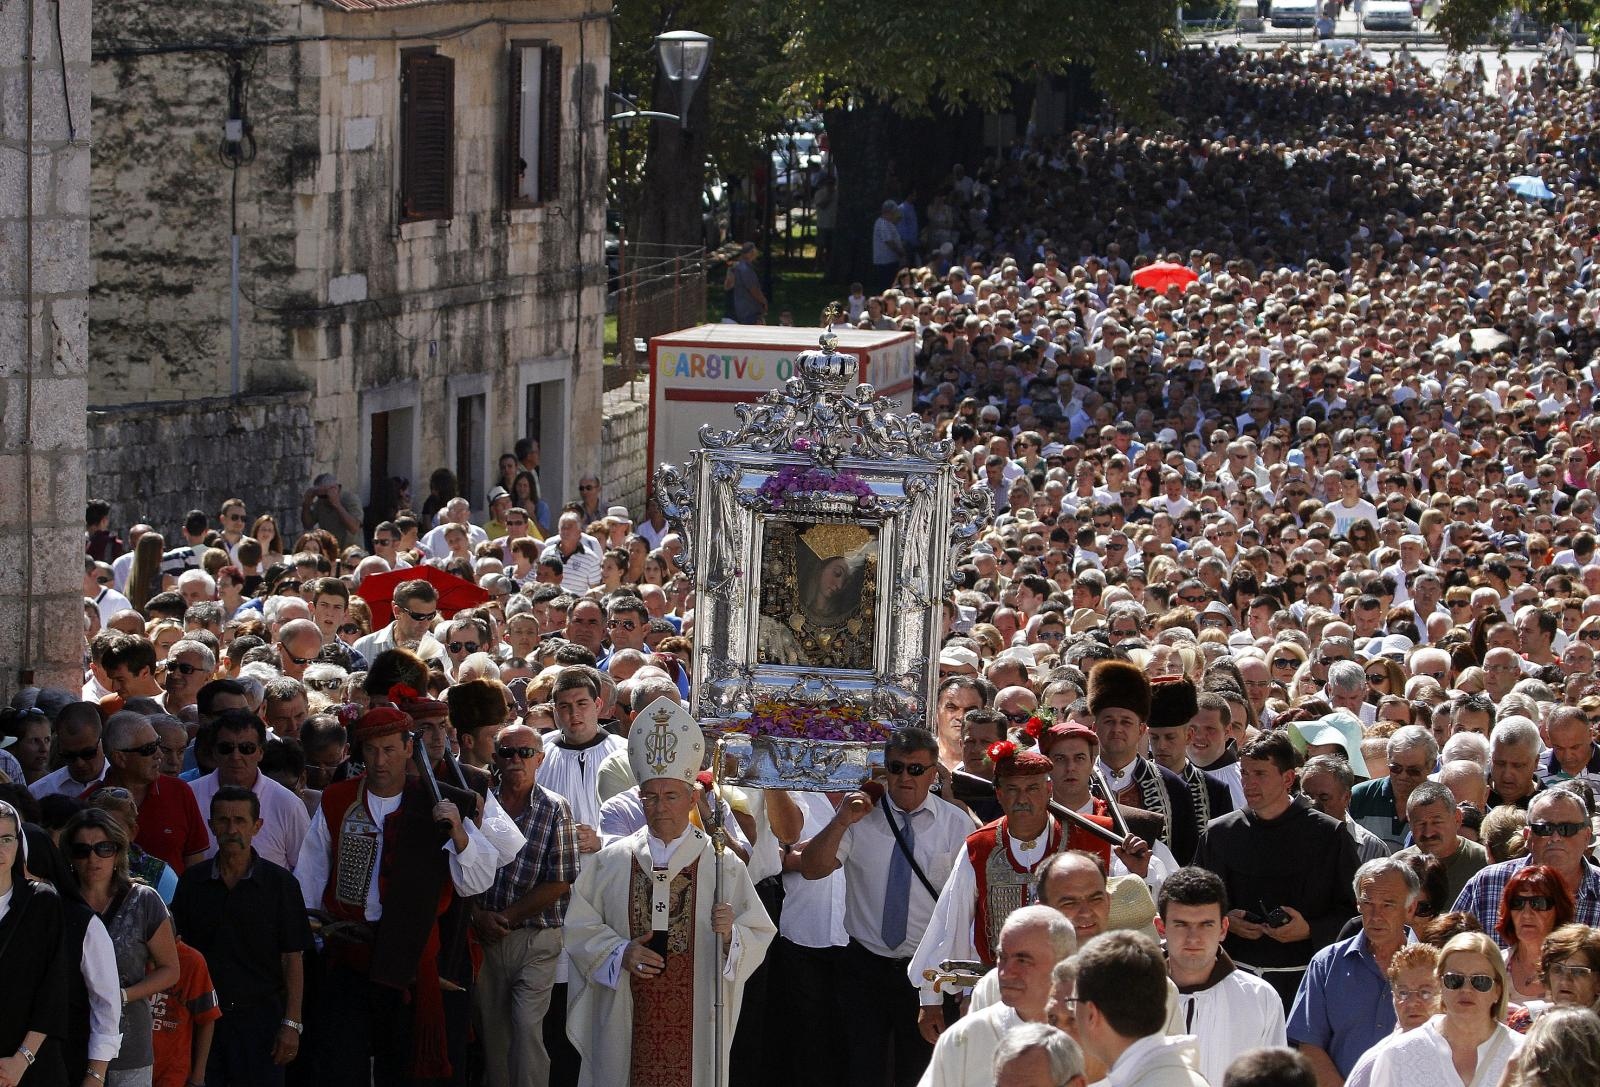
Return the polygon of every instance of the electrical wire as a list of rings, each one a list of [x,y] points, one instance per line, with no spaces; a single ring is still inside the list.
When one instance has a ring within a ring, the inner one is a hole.
[[[54,18],[59,66],[69,143],[76,143],[77,138],[64,55],[64,39],[61,20],[61,0],[52,0],[54,7]]]

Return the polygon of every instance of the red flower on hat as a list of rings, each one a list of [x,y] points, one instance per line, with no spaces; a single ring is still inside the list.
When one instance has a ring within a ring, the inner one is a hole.
[[[398,704],[404,701],[418,700],[422,697],[420,692],[406,684],[395,684],[390,687],[388,693],[389,701]]]
[[[336,711],[336,715],[339,721],[347,730],[352,728],[364,712],[361,706],[355,703],[346,703],[339,706]]]
[[[991,762],[998,762],[1015,756],[1018,750],[1017,745],[1011,741],[998,741],[989,746],[986,751],[986,755]]]
[[[1022,730],[1025,734],[1037,741],[1044,731],[1046,727],[1046,722],[1040,717],[1036,715],[1029,718]]]

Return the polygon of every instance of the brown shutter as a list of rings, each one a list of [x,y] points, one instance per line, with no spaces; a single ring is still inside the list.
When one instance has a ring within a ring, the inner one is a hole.
[[[503,148],[503,197],[508,206],[516,206],[522,201],[518,189],[518,169],[521,158],[520,142],[521,116],[522,43],[514,41],[510,43],[507,88],[506,135]]]
[[[543,84],[541,90],[541,111],[540,146],[537,150],[539,175],[539,195],[541,203],[553,201],[560,196],[563,67],[561,46],[546,43],[543,53]]]
[[[431,51],[407,51],[402,54],[401,119],[401,222],[451,218],[453,213],[454,135],[454,61]]]

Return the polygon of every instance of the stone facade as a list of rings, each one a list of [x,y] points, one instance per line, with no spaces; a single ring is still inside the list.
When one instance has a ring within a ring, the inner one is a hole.
[[[625,385],[604,394],[603,446],[605,454],[600,473],[602,497],[607,505],[620,504],[628,507],[636,523],[642,519],[652,467],[647,464],[649,407],[645,383],[641,381],[630,396],[630,386]]]
[[[20,684],[36,683],[78,688],[83,645],[82,568],[76,562],[83,538],[88,259],[90,0],[18,0],[0,5],[0,601],[0,697],[8,698]]]
[[[523,435],[541,438],[541,485],[552,505],[576,493],[575,480],[600,467],[605,142],[602,91],[609,77],[609,8],[596,0],[409,2],[405,0],[205,0],[153,6],[140,0],[97,0],[95,14],[94,112],[96,124],[92,402],[97,408],[228,396],[295,393],[310,400],[310,472],[332,471],[365,501],[378,475],[407,477],[420,504],[430,470],[446,466],[473,483],[466,496],[481,507],[498,456]],[[452,207],[448,218],[401,222],[402,56],[415,48],[453,59]],[[505,198],[512,42],[559,48],[559,184],[553,199],[515,208]],[[230,359],[231,234],[240,238],[237,368]],[[253,510],[277,501],[265,476],[244,498]],[[225,121],[243,112],[247,137],[228,144]],[[201,42],[241,42],[237,62]],[[135,492],[125,502],[166,501]]]
[[[245,497],[250,519],[270,513],[290,543],[300,530],[300,500],[312,477],[313,410],[310,393],[295,393],[140,404],[89,411],[88,494],[112,503],[111,523],[119,527],[145,520],[171,541],[178,540],[180,527],[189,510],[198,508],[215,517],[226,498]]]

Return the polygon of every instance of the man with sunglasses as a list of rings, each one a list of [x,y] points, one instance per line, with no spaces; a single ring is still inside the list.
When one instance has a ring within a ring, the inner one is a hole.
[[[208,810],[218,789],[227,784],[248,789],[260,800],[262,827],[253,844],[263,857],[287,869],[294,869],[310,822],[306,806],[299,796],[259,771],[259,767],[265,748],[266,728],[261,719],[247,710],[229,709],[219,713],[211,724],[211,753],[217,769],[192,781],[193,796],[200,810]],[[208,828],[207,858],[216,852],[216,843]]]
[[[217,518],[221,536],[220,546],[227,552],[230,562],[237,562],[237,550],[245,535],[247,524],[246,503],[240,498],[229,498],[221,505]]]
[[[358,640],[353,648],[356,653],[370,662],[385,650],[396,648],[412,649],[426,660],[442,655],[443,648],[429,633],[434,622],[438,617],[438,595],[432,584],[421,578],[402,582],[396,586],[392,597],[393,621]]]
[[[209,843],[204,819],[189,784],[161,773],[162,752],[159,733],[146,716],[126,710],[113,714],[106,722],[103,738],[109,764],[104,779],[85,792],[86,797],[105,787],[119,787],[127,790],[138,810],[139,833],[135,841],[142,849],[166,862],[180,877],[187,867],[205,858]]]
[[[1498,931],[1499,913],[1506,886],[1513,874],[1530,865],[1547,865],[1555,871],[1574,898],[1576,923],[1600,927],[1600,871],[1585,859],[1594,839],[1586,804],[1577,794],[1557,785],[1538,793],[1529,805],[1527,831],[1528,855],[1488,866],[1470,879],[1451,909],[1472,913],[1485,931],[1506,946]]]
[[[563,919],[578,870],[579,853],[573,816],[566,800],[537,784],[536,775],[544,756],[538,733],[524,724],[501,727],[493,741],[493,762],[500,779],[495,798],[526,840],[513,861],[499,869],[493,885],[473,908],[473,923],[485,952],[474,998],[482,1021],[489,1087],[547,1082],[551,1061],[543,1043],[543,1023],[549,1007],[562,947]]]
[[[292,619],[278,630],[276,647],[279,659],[279,671],[286,677],[299,680],[303,677],[306,668],[315,661],[323,646],[323,636],[316,623],[308,619]]]
[[[887,786],[879,800],[862,791],[847,793],[826,829],[801,847],[801,872],[807,879],[820,879],[843,867],[846,874],[845,928],[851,940],[843,955],[845,975],[852,980],[838,994],[844,1021],[852,1025],[845,1038],[850,1087],[881,1087],[891,1076],[896,1087],[915,1085],[930,1059],[933,1043],[946,1024],[942,998],[928,982],[913,986],[906,971],[933,914],[939,888],[946,883],[973,825],[961,810],[930,793],[938,762],[939,744],[925,729],[909,728],[897,731],[886,745]]]
[[[59,768],[33,782],[28,789],[36,799],[56,794],[76,799],[103,778],[109,765],[102,750],[101,741],[103,727],[99,707],[92,702],[72,702],[62,709],[55,722],[55,756],[63,763]]]

